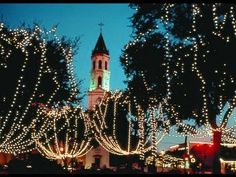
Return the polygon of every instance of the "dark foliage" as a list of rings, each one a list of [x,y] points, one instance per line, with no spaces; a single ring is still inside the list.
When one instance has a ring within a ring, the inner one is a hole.
[[[174,109],[178,114],[179,119],[187,119],[191,118],[195,119],[197,124],[200,125],[206,122],[206,117],[202,114],[204,107],[203,94],[206,95],[207,103],[208,117],[212,125],[215,124],[215,119],[223,105],[227,102],[233,103],[233,99],[235,88],[235,82],[236,74],[233,68],[234,64],[233,53],[236,42],[233,32],[232,19],[228,17],[221,31],[216,31],[212,13],[213,4],[195,4],[198,8],[200,13],[194,17],[192,12],[193,10],[193,4],[174,4],[169,9],[169,20],[165,26],[166,4],[154,4],[131,4],[130,6],[137,10],[134,14],[131,19],[133,30],[133,36],[136,41],[132,41],[126,46],[121,57],[121,62],[126,74],[128,78],[127,82],[131,92],[136,97],[139,104],[146,108],[150,102],[150,98],[156,98],[158,103],[166,97],[167,78],[166,73],[166,67],[167,61],[170,67],[170,82],[171,98],[169,102]],[[231,6],[235,6],[235,4],[226,4],[222,3],[216,5],[216,12],[219,17],[230,11]],[[169,51],[171,56],[169,61],[165,55],[165,50],[164,46],[166,43],[165,35],[168,31],[170,36]],[[197,57],[197,61],[194,61],[193,40],[194,36],[198,45]],[[206,83],[204,91],[202,80],[193,69],[193,64],[196,62],[197,69]],[[231,37],[229,42],[214,34],[211,32],[220,32],[223,38]],[[196,18],[196,31],[192,31],[193,17]],[[145,78],[147,87],[145,86],[143,77]],[[183,41],[188,38],[188,43]],[[219,20],[219,24],[223,23]]]
[[[20,29],[10,29],[2,24],[0,33],[2,37],[0,41],[2,52],[0,56],[0,82],[2,83],[0,87],[0,109],[1,125],[5,122],[2,127],[1,138],[2,140],[6,139],[5,135],[9,133],[13,129],[15,129],[15,133],[10,135],[13,140],[22,132],[22,128],[30,125],[36,116],[36,113],[39,107],[46,105],[51,106],[57,103],[63,104],[68,101],[72,104],[79,104],[82,98],[77,84],[73,79],[73,73],[70,72],[69,65],[72,61],[73,50],[69,51],[72,45],[76,51],[78,46],[78,38],[74,41],[65,38],[65,37],[57,39],[49,34],[48,36],[42,33],[37,25],[35,27],[31,28],[20,27]],[[31,134],[27,134],[26,139],[30,139]],[[14,148],[10,151],[14,152]]]
[[[137,9],[131,19],[133,29],[133,41],[126,45],[121,60],[122,65],[128,78],[127,82],[131,93],[136,97],[139,104],[146,108],[152,97],[157,103],[165,100],[169,81],[170,95],[170,99],[168,99],[168,107],[167,112],[170,116],[169,119],[173,119],[172,124],[176,123],[175,119],[183,120],[190,119],[194,120],[198,126],[202,125],[209,122],[213,130],[215,158],[214,173],[219,173],[219,152],[221,139],[221,135],[214,131],[215,128],[225,128],[228,117],[232,112],[235,105],[236,71],[232,68],[236,65],[234,57],[234,49],[236,45],[234,18],[236,5],[234,4],[219,3],[211,4],[204,3],[200,4],[156,4],[131,4],[130,7]],[[232,106],[227,111],[223,118],[223,123],[217,126],[216,121],[217,116],[227,102]]]

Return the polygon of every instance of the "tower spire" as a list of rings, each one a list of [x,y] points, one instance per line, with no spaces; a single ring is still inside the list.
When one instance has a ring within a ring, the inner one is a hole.
[[[93,51],[92,50],[92,55],[96,54],[97,53],[101,53],[109,55],[109,51],[107,49],[103,38],[102,31],[101,32],[98,38],[97,42]],[[101,26],[100,29],[101,31],[102,29],[103,24],[101,23],[98,25]]]

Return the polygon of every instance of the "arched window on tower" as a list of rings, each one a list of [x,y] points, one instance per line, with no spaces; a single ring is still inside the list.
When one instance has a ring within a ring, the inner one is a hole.
[[[102,85],[102,77],[100,75],[98,78],[98,87],[101,87]]]
[[[96,65],[94,64],[96,64],[94,60],[93,63],[93,70],[95,70]]]
[[[99,69],[102,69],[102,62],[103,61],[99,60]]]
[[[105,70],[107,70],[107,61],[105,61]]]

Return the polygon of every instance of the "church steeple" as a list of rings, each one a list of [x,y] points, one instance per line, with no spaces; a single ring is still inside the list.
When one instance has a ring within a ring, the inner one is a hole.
[[[90,81],[88,96],[88,108],[92,110],[92,106],[98,103],[102,98],[105,92],[110,90],[110,70],[109,63],[110,59],[109,52],[106,47],[102,34],[102,31],[100,31],[100,34],[98,38],[97,42],[93,51],[92,50],[91,62]]]
[[[92,55],[99,53],[101,53],[109,55],[109,51],[107,50],[103,37],[101,32],[100,34],[94,49],[92,52]]]

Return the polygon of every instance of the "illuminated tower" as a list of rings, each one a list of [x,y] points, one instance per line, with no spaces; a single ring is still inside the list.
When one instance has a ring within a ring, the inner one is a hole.
[[[100,102],[104,95],[105,91],[109,91],[110,87],[110,79],[109,62],[110,58],[109,56],[109,52],[106,47],[102,34],[102,30],[100,29],[101,31],[94,49],[92,52],[91,61],[91,65],[92,65],[90,73],[90,84],[88,94],[88,109],[91,110],[94,105]],[[86,154],[85,167],[85,168],[89,168],[93,166],[97,168],[104,167],[104,166],[108,167],[110,166],[109,159],[110,156],[108,151],[105,150],[102,146],[98,146],[90,151]],[[101,26],[104,24],[100,23],[99,25]]]
[[[88,109],[91,110],[93,106],[94,105],[98,103],[102,98],[104,94],[105,91],[109,91],[110,87],[110,79],[109,62],[110,58],[109,56],[109,52],[106,47],[102,34],[101,32],[100,34],[94,49],[92,52],[91,61],[92,61],[92,65],[90,73],[90,83],[88,95]]]

